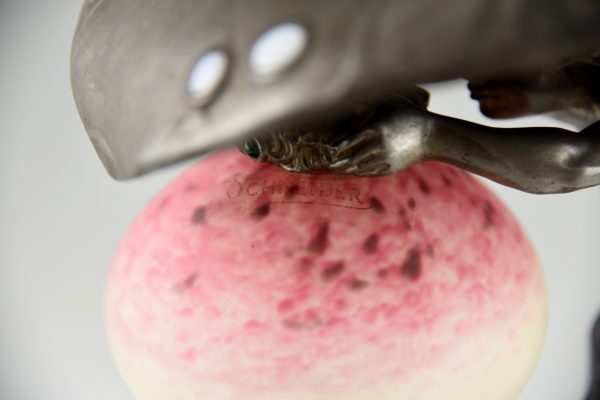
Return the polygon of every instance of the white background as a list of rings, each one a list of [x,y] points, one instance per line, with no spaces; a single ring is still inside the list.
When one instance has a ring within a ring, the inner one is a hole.
[[[80,6],[77,0],[34,1],[0,0],[0,400],[124,400],[132,398],[113,367],[105,342],[102,320],[102,299],[104,280],[113,249],[133,218],[157,191],[182,170],[182,166],[124,183],[116,183],[106,174],[83,130],[73,103],[68,76],[70,44]],[[551,305],[548,336],[540,364],[519,400],[582,400],[587,386],[590,327],[600,307],[600,189],[595,188],[572,194],[553,196],[532,196],[491,184],[493,188],[512,208],[535,243],[545,269]],[[434,91],[432,110],[481,121],[476,104],[469,100],[462,81],[428,87]],[[527,119],[515,123],[551,123],[544,119]]]

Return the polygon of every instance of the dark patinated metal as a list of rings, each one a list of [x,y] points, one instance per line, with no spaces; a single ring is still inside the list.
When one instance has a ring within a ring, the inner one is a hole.
[[[591,386],[590,390],[585,400],[600,400],[600,315],[596,321],[596,322],[592,331],[592,336],[591,340],[592,344],[592,363]]]

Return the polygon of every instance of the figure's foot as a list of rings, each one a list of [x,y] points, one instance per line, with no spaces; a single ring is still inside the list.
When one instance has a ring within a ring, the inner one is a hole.
[[[471,98],[479,102],[481,112],[488,117],[496,119],[503,119],[521,117],[532,113],[532,108],[526,91],[522,84],[508,80],[504,81],[500,80],[486,82],[470,81],[468,87],[471,93]]]

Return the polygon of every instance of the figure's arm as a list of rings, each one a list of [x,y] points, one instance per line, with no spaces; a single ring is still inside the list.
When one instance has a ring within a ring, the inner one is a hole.
[[[342,160],[338,160],[331,168],[339,172],[365,176],[372,175],[367,168],[361,168],[357,160],[371,156],[371,163],[390,164],[389,174],[422,160],[436,160],[452,164],[505,185],[524,191],[537,194],[567,192],[600,184],[600,121],[578,133],[558,128],[494,128],[454,118],[438,115],[408,103],[399,103],[394,110],[389,110],[370,122],[373,126],[367,131],[355,134],[350,142],[359,142],[364,135],[381,137],[380,147],[366,147],[360,152],[345,154]],[[334,159],[346,151],[336,148],[333,152]],[[353,147],[343,142],[341,148]],[[376,154],[383,154],[385,159],[377,158]]]
[[[426,118],[431,119],[428,130],[425,158],[447,162],[506,185],[531,193],[554,193],[567,192],[600,184],[600,121],[578,133],[556,128],[493,128],[457,119],[430,114]]]

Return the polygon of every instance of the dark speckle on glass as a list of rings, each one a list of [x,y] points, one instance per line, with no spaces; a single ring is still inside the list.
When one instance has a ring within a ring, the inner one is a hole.
[[[198,206],[193,212],[191,219],[192,224],[197,225],[199,225],[204,224],[206,217],[206,208],[202,206]]]
[[[348,287],[350,290],[357,291],[363,290],[369,286],[369,284],[367,281],[360,279],[354,279],[349,282],[348,283]]]
[[[414,198],[409,198],[407,203],[408,207],[410,210],[414,210],[416,207],[416,200],[415,202]]]
[[[379,235],[375,233],[373,233],[367,237],[363,243],[363,248],[366,253],[371,254],[375,253],[378,249],[379,239]]]
[[[255,219],[260,220],[268,216],[271,210],[271,207],[269,203],[265,203],[257,207],[253,210],[252,215]]]
[[[379,199],[375,197],[371,197],[370,202],[370,204],[373,210],[378,213],[383,213],[385,210],[385,208]]]
[[[418,183],[419,190],[425,195],[428,195],[431,191],[431,189],[429,185],[422,179],[420,179]]]
[[[413,247],[408,253],[401,267],[401,274],[410,280],[418,280],[421,274],[422,270],[421,259],[421,255],[420,251],[418,247]]]
[[[322,278],[326,281],[330,281],[341,274],[344,270],[345,266],[345,264],[343,261],[339,261],[327,267],[323,270],[321,274]]]
[[[314,235],[311,239],[308,245],[308,251],[312,253],[319,254],[324,253],[328,246],[329,221],[324,221],[326,222],[321,223],[317,229]]]

